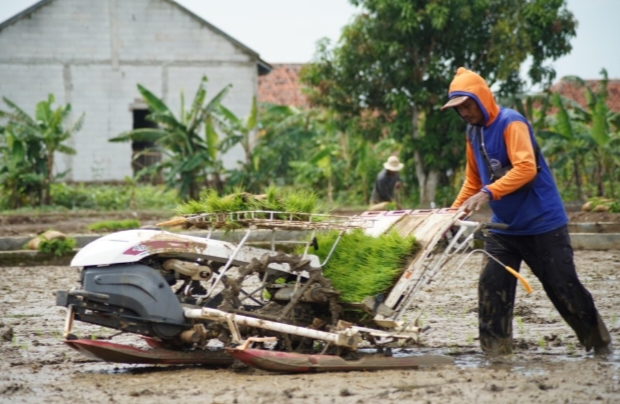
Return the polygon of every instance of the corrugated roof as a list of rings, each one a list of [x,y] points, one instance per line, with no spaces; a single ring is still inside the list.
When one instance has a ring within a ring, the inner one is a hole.
[[[309,107],[308,101],[301,91],[301,86],[299,82],[299,74],[303,64],[272,64],[273,69],[269,74],[259,77],[258,101],[261,102],[279,105],[302,107]]]

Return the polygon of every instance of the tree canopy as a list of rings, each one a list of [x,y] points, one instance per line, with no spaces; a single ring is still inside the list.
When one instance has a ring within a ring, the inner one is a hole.
[[[302,70],[301,80],[310,87],[309,98],[313,104],[334,110],[345,120],[371,115],[373,119],[388,127],[390,136],[404,142],[403,159],[407,163],[405,174],[416,178],[420,187],[422,204],[432,201],[438,181],[446,178],[444,173],[462,164],[463,146],[463,125],[454,112],[439,113],[439,107],[447,98],[448,87],[458,67],[464,66],[482,75],[499,94],[514,94],[525,85],[518,73],[526,61],[531,62],[527,75],[532,83],[550,83],[555,77],[555,71],[547,63],[571,51],[570,39],[575,36],[576,21],[563,0],[350,0],[364,10],[345,28],[338,44],[332,49],[326,41],[319,45],[315,61]]]

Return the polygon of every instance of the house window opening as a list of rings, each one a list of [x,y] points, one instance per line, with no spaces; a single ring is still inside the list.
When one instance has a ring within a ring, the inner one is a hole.
[[[132,141],[132,167],[134,176],[141,170],[156,163],[160,162],[162,157],[161,152],[153,142],[148,142]],[[149,109],[133,109],[133,129],[150,128],[157,128],[157,124],[145,118],[149,115]],[[153,178],[149,176],[143,176],[140,180],[140,182],[147,183],[161,183],[162,181],[160,176]]]

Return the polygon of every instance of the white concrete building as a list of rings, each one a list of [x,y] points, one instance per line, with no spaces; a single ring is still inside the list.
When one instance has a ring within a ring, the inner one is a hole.
[[[171,0],[42,0],[26,10],[0,24],[0,97],[8,97],[33,117],[36,103],[45,100],[50,92],[56,96],[55,107],[68,103],[72,104],[73,120],[85,112],[84,128],[69,142],[78,152],[73,156],[61,155],[57,157],[57,172],[71,169],[67,179],[75,181],[105,181],[120,180],[132,175],[132,145],[128,143],[112,143],[107,140],[127,130],[143,125],[146,106],[140,99],[137,84],[142,85],[160,97],[177,115],[180,108],[180,91],[184,91],[186,103],[191,102],[203,75],[208,76],[207,99],[213,97],[228,84],[233,84],[223,103],[241,118],[250,112],[252,99],[257,93],[259,75],[268,73],[272,67],[261,60],[257,53],[229,36],[208,22]],[[225,167],[231,167],[244,157],[239,148],[231,150],[224,158]],[[0,101],[0,109],[8,108]]]

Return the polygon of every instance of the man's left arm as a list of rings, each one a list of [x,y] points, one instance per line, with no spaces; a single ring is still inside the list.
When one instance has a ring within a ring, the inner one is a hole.
[[[493,183],[485,187],[486,190],[490,191],[494,200],[496,200],[517,190],[535,178],[537,172],[535,155],[533,145],[531,141],[528,128],[525,123],[516,121],[509,124],[504,132],[504,138],[509,159],[511,163],[512,167],[504,176]]]

